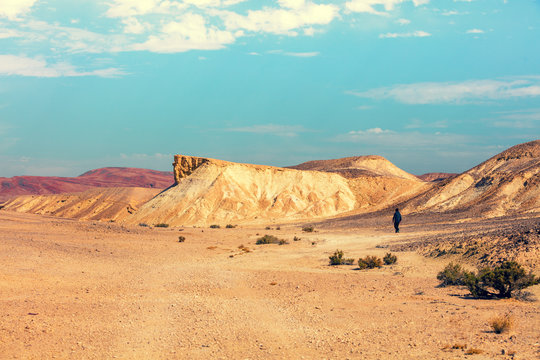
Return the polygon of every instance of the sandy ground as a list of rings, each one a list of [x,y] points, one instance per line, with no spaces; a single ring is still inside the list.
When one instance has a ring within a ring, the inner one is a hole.
[[[278,230],[266,230],[262,227],[229,229],[189,228],[149,228],[88,221],[79,221],[0,211],[0,359],[41,359],[59,358],[80,359],[463,359],[540,359],[540,303],[512,300],[477,300],[466,298],[466,290],[455,288],[437,288],[436,275],[449,261],[425,258],[413,252],[399,252],[397,265],[359,272],[354,266],[328,267],[328,256],[336,249],[343,249],[347,257],[359,258],[371,254],[383,256],[386,250],[375,245],[412,240],[424,234],[419,226],[407,228],[397,235],[383,229],[339,229],[302,233],[300,226],[287,225]],[[515,325],[511,332],[499,335],[492,332],[488,324],[490,318],[507,313],[514,315]],[[255,245],[256,237],[268,233],[289,240],[289,245]],[[472,348],[481,350],[482,354],[466,355],[465,351]],[[540,298],[540,285],[530,290]],[[251,252],[239,250],[240,245],[246,246]],[[179,243],[178,236],[185,236],[185,242]]]

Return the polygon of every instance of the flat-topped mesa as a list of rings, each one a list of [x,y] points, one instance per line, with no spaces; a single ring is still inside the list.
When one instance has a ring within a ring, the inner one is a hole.
[[[181,179],[190,175],[199,167],[203,164],[209,162],[210,160],[206,158],[197,157],[181,155],[174,155],[173,170],[174,171],[175,185],[179,183]]]

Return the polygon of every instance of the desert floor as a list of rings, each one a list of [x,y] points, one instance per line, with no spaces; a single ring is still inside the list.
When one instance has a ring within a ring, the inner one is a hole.
[[[83,359],[326,359],[536,359],[540,357],[540,307],[538,302],[510,300],[479,300],[467,298],[467,291],[459,288],[437,288],[436,275],[449,261],[425,258],[412,252],[398,252],[398,264],[374,270],[355,271],[356,266],[328,267],[328,255],[341,248],[347,257],[359,258],[370,254],[382,256],[386,251],[381,245],[404,241],[438,231],[444,236],[445,226],[403,226],[402,234],[394,234],[391,227],[361,228],[353,230],[322,228],[313,233],[302,233],[300,225],[281,226],[281,230],[265,230],[264,226],[229,229],[189,228],[155,228],[63,219],[0,211],[0,359],[41,359],[60,358]],[[488,324],[490,318],[508,313],[513,315],[516,324],[508,334],[494,334]],[[289,241],[288,245],[255,245],[257,236],[272,234]],[[481,354],[465,355],[469,349],[479,349]],[[540,285],[530,289],[539,298]],[[185,236],[185,243],[178,242],[178,236]],[[248,247],[249,252],[239,249],[240,244]],[[455,229],[456,223],[447,226]]]

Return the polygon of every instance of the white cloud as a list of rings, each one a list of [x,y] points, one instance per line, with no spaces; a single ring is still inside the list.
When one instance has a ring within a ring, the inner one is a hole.
[[[380,33],[379,38],[393,38],[412,37],[427,37],[431,36],[431,34],[424,31],[413,31],[415,32],[399,33],[391,33],[381,34]]]
[[[471,29],[466,31],[467,34],[483,34],[484,32],[483,30],[479,29]]]
[[[406,130],[407,129],[424,129],[433,128],[438,129],[447,128],[448,126],[447,121],[442,120],[429,123],[430,122],[424,122],[418,119],[412,119],[409,124],[405,125]]]
[[[11,76],[15,75],[33,77],[50,77],[48,78],[65,76],[72,77],[87,76],[110,77],[116,77],[126,74],[122,71],[115,68],[101,69],[90,71],[78,71],[73,65],[66,63],[48,64],[45,60],[38,58],[32,58],[10,55],[0,55],[0,76]]]
[[[310,131],[301,126],[284,125],[268,124],[264,125],[256,125],[245,127],[233,128],[227,129],[227,131],[234,132],[240,132],[260,134],[266,134],[284,137],[294,137],[298,135],[298,133]]]
[[[467,142],[471,137],[464,135],[438,132],[434,133],[423,133],[415,131],[407,132],[398,132],[390,130],[384,130],[380,128],[373,128],[373,129],[350,131],[348,133],[339,135],[332,139],[334,142],[346,142],[359,143],[381,147],[388,149],[395,148],[409,148],[414,144],[415,149],[426,147],[435,147],[443,145],[453,145]]]
[[[481,101],[507,99],[521,97],[533,97],[540,96],[540,77],[535,76],[498,80],[472,80],[460,82],[431,82],[408,84],[400,84],[389,87],[377,88],[362,92],[348,92],[361,98],[381,99],[392,99],[399,102],[407,104],[426,104],[449,103],[460,104]]]
[[[533,109],[525,109],[512,111],[500,112],[498,117],[493,121],[493,125],[497,127],[517,128],[522,129],[526,129],[537,128],[540,124],[540,109],[537,108]]]
[[[412,1],[415,6],[423,5],[429,3],[429,0],[352,0],[345,3],[345,9],[351,12],[364,13],[368,13],[378,15],[389,15],[388,11],[393,11],[397,5],[407,1]],[[383,7],[385,11],[376,10]]]
[[[12,29],[0,28],[0,39],[3,39],[17,37],[21,37],[24,35],[18,31]]]
[[[109,4],[109,8],[106,14],[108,17],[117,18],[130,17],[155,13],[166,14],[173,12],[176,10],[181,10],[187,7],[185,4],[174,1],[150,0],[114,0],[114,2]]]
[[[124,50],[128,41],[125,35],[119,35],[109,34],[105,35],[74,27],[68,27],[55,24],[51,24],[41,21],[28,21],[22,27],[28,30],[24,35],[26,39],[41,42],[49,41],[53,47],[65,49],[72,52],[86,52],[90,53],[115,52]]]
[[[403,18],[401,18],[396,21],[396,22],[401,25],[407,25],[411,23],[411,21],[407,19]]]
[[[244,30],[252,32],[265,32],[269,33],[293,36],[298,35],[298,30],[306,27],[311,27],[314,25],[324,25],[328,24],[338,15],[339,9],[336,5],[318,4],[302,1],[284,0],[279,3],[286,8],[270,8],[266,7],[261,10],[249,10],[246,16],[230,11],[217,11],[213,14],[220,16],[223,20],[227,29],[232,30]]]
[[[21,15],[25,15],[28,11],[29,12],[31,8],[37,0],[0,0],[0,17],[6,17],[10,20],[20,20],[17,18]]]
[[[318,52],[284,52],[286,53],[282,53],[287,56],[298,57],[314,57],[320,55],[320,53]]]
[[[141,34],[150,29],[151,25],[147,23],[141,23],[137,18],[133,17],[128,17],[130,18],[126,18],[122,19],[122,23],[124,24],[124,32],[130,34]]]
[[[163,25],[160,35],[151,35],[146,42],[133,45],[131,50],[146,50],[161,53],[170,53],[183,52],[196,49],[199,50],[211,50],[220,49],[229,44],[234,43],[235,37],[232,32],[220,30],[216,27],[208,24],[203,16],[192,13],[188,13],[182,16],[181,21],[172,21]]]

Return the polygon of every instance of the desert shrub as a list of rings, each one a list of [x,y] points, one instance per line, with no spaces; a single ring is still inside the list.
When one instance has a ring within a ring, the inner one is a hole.
[[[391,265],[396,263],[397,261],[397,256],[394,255],[390,253],[386,253],[386,254],[383,258],[384,264],[387,265]]]
[[[280,226],[278,226],[277,225],[276,230],[281,230]]]
[[[138,225],[142,227],[148,227],[148,224],[144,223],[139,223]]]
[[[269,226],[267,226],[266,225],[265,230],[271,230],[273,229]]]
[[[453,286],[465,285],[466,272],[460,264],[449,263],[442,271],[437,274],[437,279],[441,281],[439,285],[440,287]]]
[[[358,261],[358,268],[361,270],[363,270],[367,268],[367,263],[363,260],[365,259],[360,258]]]
[[[284,245],[289,243],[285,240],[283,239],[280,239],[278,244],[280,245]]]
[[[333,255],[329,256],[330,264],[331,265],[351,265],[354,263],[354,259],[350,258],[344,258],[344,252],[340,250],[336,250]]]
[[[185,237],[183,236],[179,236],[178,238],[178,242],[184,242],[185,241]]]
[[[302,231],[307,232],[312,232],[314,231],[314,227],[312,226],[306,226],[302,228]]]
[[[492,318],[489,322],[489,324],[494,332],[498,334],[504,333],[507,332],[513,327],[514,321],[512,316],[508,314],[507,314],[503,316],[499,316]]]
[[[275,236],[266,234],[266,235],[263,236],[257,239],[256,243],[257,245],[266,244],[278,244],[280,243],[280,239],[279,239]]]
[[[300,237],[294,236],[293,241],[299,241],[302,239]]]
[[[164,228],[168,228],[169,226],[169,224],[165,223],[159,223],[154,225],[155,227]]]
[[[220,227],[220,225],[214,224],[213,224],[209,226],[210,228],[215,229],[219,229]]]
[[[379,258],[375,256],[374,256],[369,255],[364,258],[360,258],[358,261],[358,267],[361,269],[366,269],[364,268],[372,269],[377,267],[378,268],[382,267],[382,259]]]
[[[236,228],[236,225],[228,224],[227,223],[226,228]]]
[[[527,274],[519,263],[512,261],[504,261],[501,265],[493,268],[484,268],[479,270],[477,274],[469,273],[465,273],[465,283],[471,293],[474,297],[487,298],[491,297],[504,298],[510,298],[514,291],[523,289],[540,283],[540,278],[531,273]]]
[[[469,348],[471,349],[467,349],[464,353],[466,355],[482,354],[484,351],[480,349],[476,348]]]

